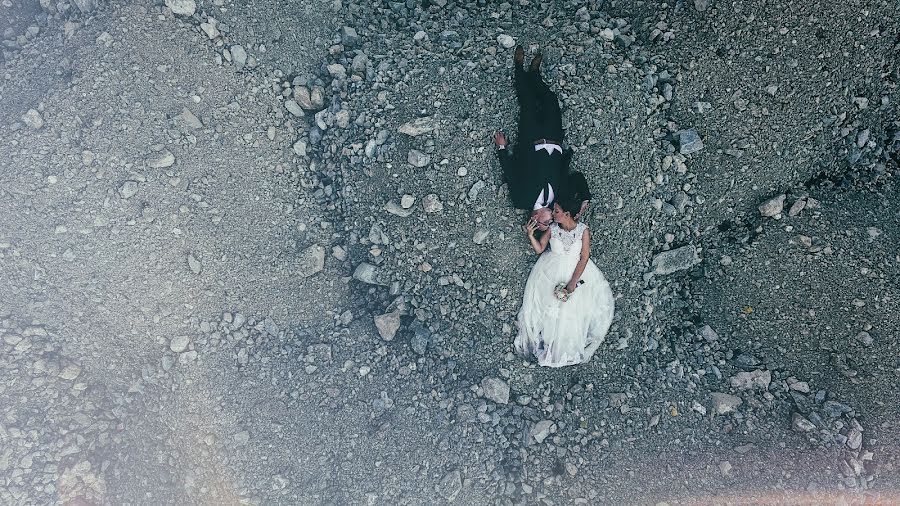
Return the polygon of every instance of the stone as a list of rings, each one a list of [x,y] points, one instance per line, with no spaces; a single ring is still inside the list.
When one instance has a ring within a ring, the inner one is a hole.
[[[300,254],[298,261],[297,274],[304,278],[310,277],[324,269],[325,255],[325,248],[320,245],[316,244],[308,247]]]
[[[400,311],[394,311],[392,312],[374,316],[374,323],[382,339],[386,341],[392,341],[400,327],[401,324]]]
[[[866,331],[860,331],[855,337],[856,340],[864,345],[864,346],[869,347],[873,344],[874,340],[872,336]]]
[[[198,275],[202,272],[202,264],[192,253],[188,253],[187,257],[187,261],[189,268],[193,274]]]
[[[293,152],[298,156],[303,157],[307,157],[307,144],[305,140],[301,139],[295,142],[292,146]]]
[[[220,32],[216,26],[214,22],[208,22],[206,23],[200,23],[200,27],[202,31],[206,34],[209,39],[215,39],[220,36]]]
[[[351,62],[351,72],[355,75],[361,76],[365,76],[368,63],[368,57],[364,54],[360,53],[355,56],[354,57]]]
[[[443,209],[443,205],[436,194],[430,194],[425,196],[422,200],[423,208],[426,213],[434,213],[439,212]]]
[[[699,328],[698,333],[704,340],[710,342],[716,342],[719,338],[718,334],[707,324]]]
[[[186,107],[184,107],[181,113],[178,117],[182,121],[189,127],[193,129],[199,129],[203,127],[203,123],[191,110]]]
[[[710,2],[710,0],[693,0],[693,2],[695,9],[699,12],[704,12],[708,9]]]
[[[418,150],[413,149],[409,151],[407,159],[408,163],[414,167],[418,168],[422,168],[426,166],[430,163],[430,156]]]
[[[862,432],[858,429],[854,427],[847,434],[847,440],[846,445],[852,450],[857,450],[861,447],[862,443]]]
[[[398,128],[398,132],[414,137],[434,131],[437,126],[436,122],[433,117],[421,117],[405,123]]]
[[[652,261],[653,273],[656,274],[665,275],[690,268],[700,262],[700,258],[696,247],[692,245],[687,245],[673,250],[665,251],[655,255]]]
[[[59,374],[59,377],[64,380],[71,381],[77,378],[81,374],[81,369],[78,365],[74,364],[67,364]]]
[[[193,15],[196,11],[196,2],[193,0],[165,0],[165,5],[176,15],[188,17]]]
[[[132,197],[137,194],[138,190],[138,185],[137,181],[128,180],[121,184],[118,191],[120,195],[123,199],[128,199]]]
[[[477,229],[473,235],[473,242],[478,245],[484,244],[489,236],[489,231],[485,229]]]
[[[286,110],[294,117],[303,117],[304,113],[303,108],[294,100],[286,100],[284,105]]]
[[[516,42],[514,38],[509,35],[505,34],[499,34],[496,39],[498,44],[505,49],[509,49],[515,46]]]
[[[453,502],[462,489],[462,480],[460,470],[453,470],[444,475],[438,486],[438,492],[447,502]]]
[[[766,391],[771,381],[771,372],[767,370],[753,370],[755,371],[743,372],[739,372],[730,379],[731,386],[736,389],[741,390],[761,389]]]
[[[719,415],[723,415],[735,411],[743,402],[741,398],[733,395],[719,392],[711,392],[711,398],[714,412]]]
[[[342,80],[346,79],[347,74],[346,67],[339,63],[333,63],[335,64],[330,64],[326,67],[329,74],[332,78]]]
[[[799,432],[811,432],[816,430],[816,426],[810,421],[804,417],[800,413],[793,413],[791,425],[793,429]]]
[[[340,30],[340,36],[341,42],[345,47],[350,48],[354,47],[358,44],[360,39],[355,28],[347,26],[343,26]]]
[[[531,437],[533,437],[536,442],[540,444],[544,442],[544,441],[550,434],[555,425],[554,421],[548,420],[541,420],[535,424],[530,433]]]
[[[806,206],[807,202],[805,198],[800,198],[802,199],[797,199],[789,209],[788,215],[792,217],[798,216]]]
[[[187,350],[190,342],[189,336],[177,336],[172,338],[171,339],[169,345],[171,351],[175,353],[181,353]]]
[[[247,54],[244,48],[240,45],[234,45],[229,48],[232,57],[232,61],[234,64],[237,70],[241,70],[246,65],[247,61]]]
[[[30,128],[36,130],[40,129],[45,124],[41,115],[37,110],[33,109],[29,109],[21,118],[24,123]]]
[[[87,14],[95,10],[98,6],[98,0],[73,0],[73,2],[76,6],[83,14]]]
[[[496,377],[485,377],[481,382],[481,387],[486,398],[498,404],[508,404],[509,401],[510,389],[506,382]]]
[[[783,211],[786,194],[781,194],[768,200],[757,206],[761,216],[766,217],[772,217],[778,215]]]
[[[169,150],[165,149],[163,151],[153,154],[146,159],[147,166],[154,169],[158,169],[170,167],[175,164],[176,158]]]
[[[362,262],[354,269],[353,278],[364,283],[371,284],[379,284],[376,280],[376,274],[377,270],[375,266],[366,262]]]
[[[410,344],[414,352],[419,355],[424,355],[431,340],[431,334],[426,327],[425,327],[417,322],[412,326],[413,334],[410,340]]]
[[[385,210],[389,213],[398,216],[403,217],[407,217],[411,215],[413,211],[412,209],[402,207],[402,205],[397,203],[397,202],[392,200],[385,204]]]
[[[403,209],[410,209],[413,205],[415,201],[415,197],[409,194],[404,194],[401,198],[400,204]]]
[[[675,135],[678,137],[679,153],[684,154],[689,154],[703,150],[704,145],[696,130],[691,129],[677,131]]]

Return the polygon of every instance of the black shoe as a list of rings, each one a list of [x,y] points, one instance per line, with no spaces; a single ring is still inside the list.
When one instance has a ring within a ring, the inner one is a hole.
[[[538,52],[534,57],[531,62],[529,69],[529,71],[534,72],[539,72],[542,60],[542,53]]]
[[[525,56],[524,49],[521,45],[517,45],[515,50],[514,57],[514,62],[516,66],[521,68],[524,64],[524,60]]]

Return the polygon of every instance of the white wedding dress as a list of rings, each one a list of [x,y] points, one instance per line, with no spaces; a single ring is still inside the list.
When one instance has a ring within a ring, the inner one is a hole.
[[[578,286],[565,302],[559,301],[554,294],[556,286],[569,281],[580,258],[583,232],[588,227],[580,222],[573,231],[566,231],[555,223],[550,226],[549,248],[542,253],[533,268],[527,281],[523,297],[523,302],[517,318],[518,334],[515,340],[515,346],[518,352],[536,357],[541,366],[559,367],[587,362],[602,342],[611,324],[614,311],[614,298],[609,284],[595,264],[589,259],[581,277],[584,283]]]

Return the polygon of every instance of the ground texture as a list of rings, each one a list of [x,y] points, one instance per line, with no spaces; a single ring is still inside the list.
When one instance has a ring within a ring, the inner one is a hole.
[[[125,2],[4,0],[0,6],[0,351],[0,504],[840,504],[900,502],[900,246],[900,3],[680,0],[676,2],[278,1],[241,2],[178,0]],[[617,299],[617,314],[606,342],[588,365],[546,371],[513,354],[514,320],[533,257],[519,227],[524,217],[509,207],[489,136],[502,127],[515,139],[516,107],[510,78],[514,45],[544,53],[544,78],[560,94],[574,166],[585,173],[596,197],[586,220],[592,231],[592,257],[610,281]]]

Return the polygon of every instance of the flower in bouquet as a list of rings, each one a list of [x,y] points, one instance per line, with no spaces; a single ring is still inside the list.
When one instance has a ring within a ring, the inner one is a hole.
[[[560,283],[555,287],[554,292],[555,297],[560,301],[563,302],[567,301],[569,293],[566,287],[568,285],[565,283]]]

